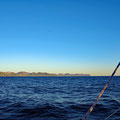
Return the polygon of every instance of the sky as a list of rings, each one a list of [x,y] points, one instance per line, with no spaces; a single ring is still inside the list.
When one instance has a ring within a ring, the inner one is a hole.
[[[90,74],[94,76],[107,75],[111,75],[114,69],[120,61],[120,0],[0,0],[0,71],[11,71],[16,72],[20,71],[37,72],[62,73],[79,73]],[[116,75],[120,75],[120,69],[119,69]]]

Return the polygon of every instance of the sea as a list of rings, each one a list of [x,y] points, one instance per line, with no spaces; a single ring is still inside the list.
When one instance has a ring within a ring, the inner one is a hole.
[[[82,120],[92,104],[93,104],[96,99],[108,80],[109,80],[110,76],[93,76],[77,77],[72,76],[74,77],[0,77],[0,120]],[[110,115],[117,110],[120,106],[120,78],[119,76],[115,76],[112,80],[102,96],[95,107],[93,111],[89,116],[87,120],[104,120]],[[110,120],[120,120],[120,110],[119,110],[108,119]]]

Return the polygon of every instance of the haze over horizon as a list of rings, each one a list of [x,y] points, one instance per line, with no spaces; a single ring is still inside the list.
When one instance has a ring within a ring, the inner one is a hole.
[[[0,53],[1,57],[0,62],[0,71],[6,71],[17,72],[21,71],[34,72],[62,73],[68,73],[75,74],[73,73],[86,74],[90,74],[91,76],[100,75],[104,76],[111,75],[114,69],[120,61],[119,49],[120,47],[120,1],[118,0],[69,0],[20,0],[0,0],[0,34]],[[119,68],[116,75],[120,75],[120,70]]]

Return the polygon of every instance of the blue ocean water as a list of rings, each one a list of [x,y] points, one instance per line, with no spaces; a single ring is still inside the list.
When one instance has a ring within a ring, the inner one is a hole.
[[[111,77],[95,77],[89,76],[91,77],[0,77],[0,120],[80,120],[83,118],[90,107],[94,102],[103,88],[105,84],[108,80]],[[110,83],[110,84],[101,98],[93,111],[88,118],[88,120],[103,120],[119,107],[120,107],[120,77],[114,77],[114,78]],[[111,116],[109,120],[120,120],[120,111],[119,111],[112,116]]]

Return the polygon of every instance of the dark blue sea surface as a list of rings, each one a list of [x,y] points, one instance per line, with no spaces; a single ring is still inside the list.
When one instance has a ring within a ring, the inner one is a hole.
[[[94,102],[110,77],[94,77],[90,76],[92,77],[0,77],[0,120],[80,120],[83,118],[90,107]],[[103,120],[108,116],[114,111],[118,109],[120,106],[120,77],[114,77],[114,78],[110,83],[110,84],[99,101],[98,102],[93,111],[88,118],[88,120]],[[120,111],[119,111],[109,118],[109,120],[120,120]]]

